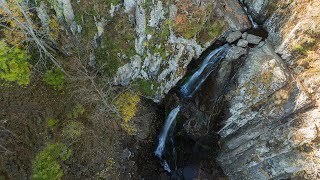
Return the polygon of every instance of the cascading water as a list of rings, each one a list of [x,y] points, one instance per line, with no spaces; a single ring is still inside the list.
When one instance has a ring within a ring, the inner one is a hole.
[[[226,56],[227,50],[231,47],[227,44],[224,45],[212,51],[205,59],[198,70],[193,74],[185,84],[181,87],[181,91],[184,97],[191,98],[197,91],[201,86],[202,84],[217,66],[214,66],[221,60]]]
[[[220,61],[224,59],[230,47],[228,44],[226,44],[212,51],[205,59],[201,66],[181,88],[181,92],[183,93],[183,97],[187,97],[189,98],[193,96],[195,92],[199,89],[202,84],[207,78],[215,69]],[[179,105],[171,111],[166,119],[164,127],[159,137],[159,143],[155,151],[155,155],[160,159],[163,167],[167,172],[171,172],[170,164],[163,158],[164,152],[166,149],[166,144],[168,140],[168,136],[170,136],[170,143],[173,147],[172,148],[172,152],[169,156],[175,156],[175,151],[173,139],[173,129],[172,124],[173,125],[178,114],[180,110],[180,105]]]
[[[165,149],[165,145],[167,140],[168,133],[178,114],[180,110],[180,106],[178,105],[177,107],[170,112],[166,120],[165,125],[160,135],[159,139],[159,143],[156,149],[155,154],[156,156],[162,160],[162,164],[165,170],[169,172],[171,171],[170,168],[170,167],[166,161],[162,159],[163,153]]]
[[[254,21],[252,17],[248,12],[248,9],[245,5],[243,1],[244,0],[240,0],[238,1],[242,4],[241,5],[245,11],[248,17],[248,18],[252,24],[253,26],[253,28],[257,28],[260,26],[255,22]]]
[[[225,44],[210,52],[205,58],[198,69],[192,75],[185,84],[183,84],[179,90],[181,94],[179,102],[186,103],[187,106],[189,102],[184,100],[192,98],[213,71],[218,67],[220,63],[226,56],[231,46],[229,44]],[[177,156],[176,150],[174,144],[174,136],[175,120],[177,116],[180,111],[180,107],[184,105],[180,103],[180,104],[170,112],[165,122],[165,124],[159,138],[159,143],[155,151],[155,155],[161,160],[161,165],[163,166],[164,170],[171,173],[172,166],[174,169],[171,176],[173,177],[177,173],[182,172],[177,170]],[[261,31],[258,24],[253,20],[252,16],[248,13],[248,9],[244,4],[243,0],[239,0],[240,3],[243,9],[246,13],[248,18],[251,22],[253,26],[253,31]],[[189,170],[183,173],[192,173],[186,176],[188,177],[198,177],[197,172],[190,172],[197,169],[192,169],[188,172]],[[184,107],[188,110],[188,106]],[[177,178],[182,174],[178,174]],[[185,157],[185,154],[181,155]],[[188,115],[188,111],[186,110],[186,111]],[[180,151],[180,146],[178,145]],[[188,168],[184,168],[184,170]]]

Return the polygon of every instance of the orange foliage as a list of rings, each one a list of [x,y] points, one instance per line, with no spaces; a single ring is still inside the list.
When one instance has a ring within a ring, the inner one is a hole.
[[[191,0],[179,0],[176,5],[178,9],[177,15],[174,22],[175,22],[174,28],[175,32],[182,36],[186,38],[193,38],[201,29],[201,28],[205,21],[206,16],[211,12],[209,10],[207,14],[206,10],[206,6],[201,6],[203,5],[196,4]]]
[[[7,26],[9,28],[5,28],[1,29],[2,32],[5,37],[6,42],[11,45],[20,46],[21,46],[21,42],[25,40],[26,39],[26,35],[25,34],[21,28],[21,24],[19,23],[26,23],[23,13],[21,12],[16,0],[8,0],[6,6],[8,6],[8,9],[6,9],[1,6],[0,7],[0,13],[3,17],[0,22],[2,24]],[[7,12],[10,11],[10,13]]]
[[[187,17],[183,15],[178,15],[175,20],[175,24],[182,24],[186,23],[187,19]]]

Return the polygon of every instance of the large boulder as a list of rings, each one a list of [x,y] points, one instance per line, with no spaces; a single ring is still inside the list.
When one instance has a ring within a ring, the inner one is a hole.
[[[228,52],[225,58],[225,60],[230,61],[239,59],[241,56],[247,54],[247,50],[244,48],[237,46],[232,46]]]
[[[251,44],[258,45],[259,43],[262,39],[262,37],[257,36],[250,34],[248,34],[246,39],[250,45]]]
[[[242,33],[239,31],[234,31],[236,32],[232,32],[227,36],[226,40],[228,43],[232,43],[237,40],[242,36]]]

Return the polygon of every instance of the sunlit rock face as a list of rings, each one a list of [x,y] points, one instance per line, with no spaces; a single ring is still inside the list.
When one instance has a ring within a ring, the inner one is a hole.
[[[218,1],[212,0],[200,1],[185,0],[181,1],[156,1],[148,3],[141,1],[125,1],[124,6],[125,11],[130,18],[135,20],[135,47],[136,55],[134,56],[123,54],[131,61],[118,69],[115,78],[115,84],[126,86],[141,80],[149,82],[145,85],[152,91],[147,96],[155,101],[160,101],[169,90],[176,85],[178,81],[182,79],[186,72],[187,66],[193,58],[198,58],[207,47],[219,37],[224,35],[227,31],[245,30],[251,28],[251,24],[242,8],[237,0],[225,1]]]
[[[269,34],[267,43],[261,47],[250,49],[248,55],[238,73],[234,87],[226,94],[225,99],[228,104],[227,116],[222,123],[222,127],[218,133],[221,137],[222,148],[217,159],[227,176],[231,179],[283,179],[294,177],[308,179],[319,179],[319,135],[318,131],[320,119],[319,108],[320,77],[319,60],[319,26],[320,18],[319,14],[320,2],[316,1],[259,1],[244,0],[253,18],[267,30]]]
[[[314,141],[317,141],[318,133],[318,127],[320,122],[319,109],[313,106],[313,101],[299,81],[297,81],[281,59],[274,51],[270,44],[266,43],[264,46],[255,48],[250,50],[244,66],[239,71],[236,86],[227,94],[229,106],[229,117],[223,122],[224,126],[218,133],[222,138],[223,145],[218,160],[227,176],[233,179],[242,179],[246,177],[251,177],[255,179],[288,178],[299,172],[312,169],[315,164],[319,168],[313,158],[316,158],[318,150]]]

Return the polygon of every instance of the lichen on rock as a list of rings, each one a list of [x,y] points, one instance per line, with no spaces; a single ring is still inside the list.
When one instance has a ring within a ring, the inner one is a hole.
[[[140,67],[132,66],[138,57],[130,58],[133,55],[121,54],[131,59],[131,61],[119,69],[115,78],[116,84],[127,85],[136,80],[158,81],[159,85],[154,87],[154,91],[153,95],[148,97],[156,101],[160,101],[169,90],[185,75],[187,66],[193,58],[199,57],[206,47],[218,37],[228,30],[226,24],[234,23],[238,23],[234,16],[227,11],[235,7],[234,11],[243,11],[237,1],[230,2],[231,6],[229,9],[221,7],[219,12],[215,11],[217,2],[213,1],[208,1],[197,3],[189,0],[185,0],[180,2],[164,1],[146,2],[138,1],[134,3],[125,2],[126,6],[135,12],[134,18],[136,23],[135,28],[136,35],[135,42],[135,49],[138,56],[140,56],[141,62]],[[249,28],[249,21],[247,26],[244,21],[241,25],[232,26],[232,29],[241,30]],[[225,23],[220,16],[227,13],[231,18]],[[133,71],[137,72],[140,68],[140,74],[132,76]],[[243,19],[247,18],[243,12]],[[188,12],[194,15],[187,16]]]

